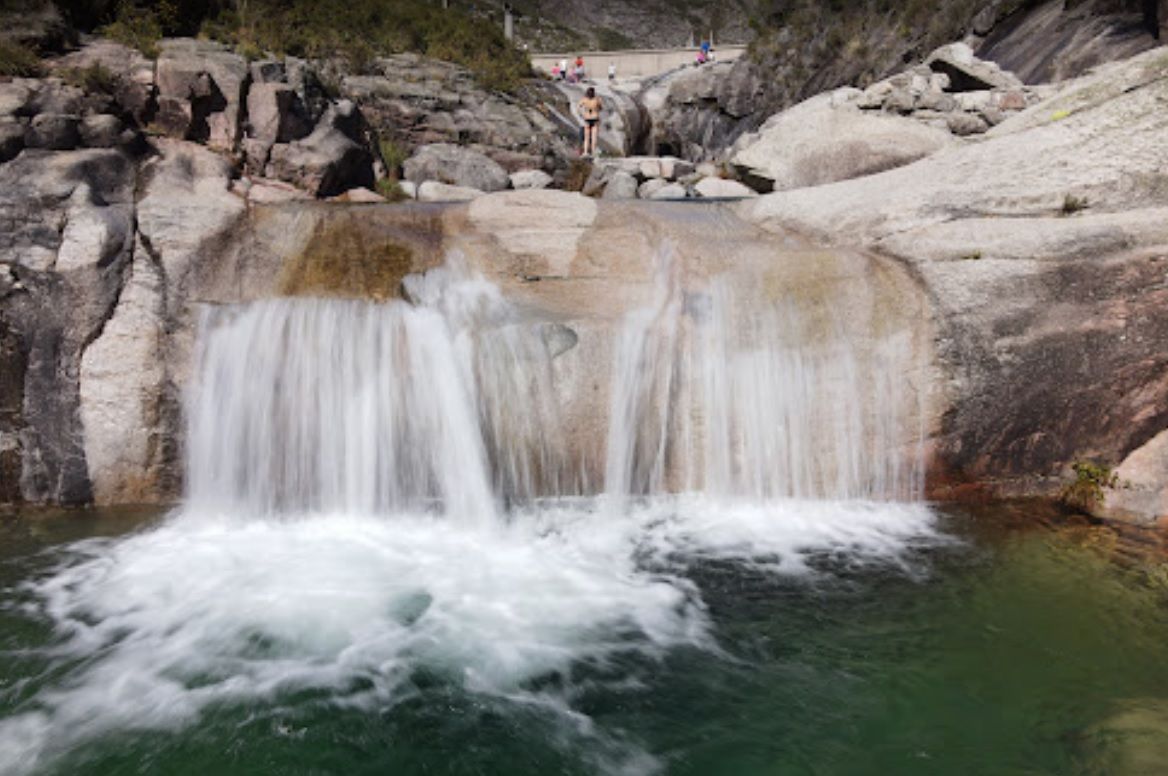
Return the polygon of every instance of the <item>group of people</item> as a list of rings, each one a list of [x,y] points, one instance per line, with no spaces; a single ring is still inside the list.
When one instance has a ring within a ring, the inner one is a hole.
[[[707,40],[703,40],[697,53],[695,61],[695,66],[700,66],[713,61],[712,44]]]
[[[571,83],[577,83],[583,81],[586,75],[583,56],[577,56],[573,67],[569,68],[569,64],[567,59],[561,59],[559,63],[553,66],[551,72],[554,79],[562,80]]]

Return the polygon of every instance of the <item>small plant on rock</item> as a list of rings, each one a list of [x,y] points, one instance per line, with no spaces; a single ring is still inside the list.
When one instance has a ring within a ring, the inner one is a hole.
[[[96,62],[87,67],[70,69],[60,72],[60,76],[68,84],[79,87],[90,93],[113,95],[117,90],[119,83],[119,78],[99,62]]]
[[[1083,197],[1078,197],[1071,194],[1067,194],[1064,199],[1060,211],[1063,216],[1068,216],[1088,208],[1089,204],[1088,200]]]
[[[1105,491],[1119,487],[1119,478],[1108,466],[1087,461],[1073,463],[1072,468],[1075,474],[1075,481],[1065,486],[1060,494],[1060,501],[1071,507],[1088,511],[1103,504],[1106,496]]]
[[[19,77],[37,77],[43,74],[43,66],[38,56],[32,49],[17,43],[0,39],[0,76]]]

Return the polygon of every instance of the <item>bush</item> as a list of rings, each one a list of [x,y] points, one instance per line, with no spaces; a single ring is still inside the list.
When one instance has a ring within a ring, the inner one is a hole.
[[[207,18],[201,29],[204,35],[237,45],[255,46],[265,50],[309,58],[342,57],[355,72],[368,71],[376,57],[401,52],[414,52],[466,66],[485,87],[512,92],[532,72],[527,57],[504,39],[500,26],[457,9],[445,9],[426,0],[246,0]]]
[[[36,77],[43,74],[43,66],[38,56],[32,49],[16,43],[0,40],[0,76],[17,77]]]
[[[1089,204],[1088,199],[1081,197],[1077,197],[1071,194],[1067,194],[1060,209],[1060,213],[1065,216],[1068,216],[1088,208]]]
[[[379,142],[379,151],[389,177],[395,180],[399,180],[399,172],[404,162],[409,156],[408,150],[399,145],[392,140],[387,138],[382,138]]]
[[[112,95],[116,92],[119,84],[119,78],[100,63],[96,62],[85,68],[78,68],[61,71],[59,74],[65,82],[83,89],[87,92]]]
[[[156,58],[159,53],[158,45],[164,33],[160,13],[166,14],[170,5],[164,2],[159,4],[159,9],[140,6],[126,0],[119,5],[116,19],[98,30],[102,35],[130,47],[137,49],[149,58]]]
[[[1073,463],[1072,468],[1076,476],[1075,481],[1064,488],[1060,495],[1060,500],[1071,507],[1088,511],[1103,504],[1105,497],[1105,490],[1114,489],[1119,486],[1118,477],[1108,466],[1087,461]]]

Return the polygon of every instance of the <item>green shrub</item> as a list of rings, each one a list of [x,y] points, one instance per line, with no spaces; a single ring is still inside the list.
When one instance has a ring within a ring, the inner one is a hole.
[[[0,76],[17,77],[36,77],[43,74],[43,66],[38,56],[32,49],[16,43],[0,40]]]
[[[397,203],[410,199],[402,188],[398,180],[391,178],[385,178],[377,181],[375,185],[376,192],[386,199],[389,203]]]
[[[160,14],[166,15],[173,6],[165,2],[158,4],[159,8],[138,5],[128,0],[124,0],[119,6],[116,19],[99,30],[101,34],[111,39],[138,50],[150,58],[156,58],[159,53],[158,45],[164,33]]]
[[[1060,213],[1065,216],[1071,215],[1075,213],[1079,212],[1088,208],[1089,204],[1088,200],[1071,194],[1067,194],[1060,209]]]
[[[1069,506],[1088,511],[1095,507],[1102,505],[1105,499],[1105,491],[1119,487],[1118,477],[1108,466],[1087,461],[1080,461],[1072,465],[1076,479],[1061,491],[1060,500]]]
[[[237,2],[206,18],[201,29],[203,35],[239,46],[245,44],[269,51],[309,58],[343,57],[354,72],[370,71],[377,57],[400,52],[414,52],[466,66],[485,87],[507,91],[513,90],[532,73],[528,57],[504,39],[500,25],[456,8],[445,9],[426,0],[250,0]]]
[[[60,71],[58,74],[65,82],[83,89],[87,92],[111,95],[115,93],[119,84],[119,78],[100,63],[96,62],[85,68],[76,68]]]
[[[378,145],[380,154],[387,171],[388,177],[398,181],[401,167],[404,162],[409,156],[409,151],[388,138],[381,138]]]

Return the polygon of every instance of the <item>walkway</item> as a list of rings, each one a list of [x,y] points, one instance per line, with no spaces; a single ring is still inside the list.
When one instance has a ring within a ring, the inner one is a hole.
[[[591,51],[563,53],[540,53],[530,55],[534,67],[549,74],[553,66],[563,59],[573,64],[577,56],[583,56],[588,76],[596,81],[607,76],[609,63],[615,63],[618,77],[623,78],[656,76],[682,66],[694,64],[699,48],[683,48],[609,51]],[[746,45],[719,45],[713,51],[716,62],[731,62],[741,57],[746,51]]]

